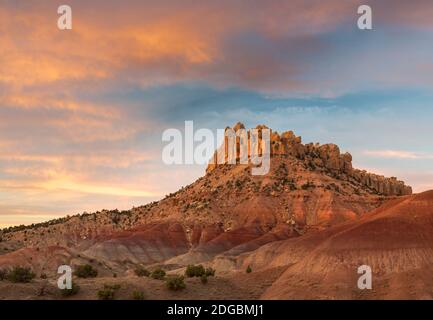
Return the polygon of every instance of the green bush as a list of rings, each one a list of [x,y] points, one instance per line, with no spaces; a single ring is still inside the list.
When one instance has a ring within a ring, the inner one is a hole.
[[[251,273],[252,271],[251,266],[250,268],[249,264],[246,270],[246,273]]]
[[[142,277],[149,277],[151,273],[150,272],[150,271],[141,266],[137,267],[134,271],[137,276]]]
[[[201,283],[203,284],[207,284],[208,280],[206,275],[202,275],[201,278]]]
[[[156,269],[152,272],[151,277],[154,279],[162,280],[164,279],[166,274],[164,270],[160,268]]]
[[[206,274],[206,271],[203,265],[196,265],[198,266],[192,265],[188,265],[186,269],[185,274],[188,277],[201,277],[201,276]]]
[[[86,265],[81,265],[77,267],[74,273],[74,275],[75,275],[80,278],[93,278],[97,276],[98,275],[98,271],[88,264],[84,264]]]
[[[110,289],[101,289],[103,290],[99,290],[97,294],[98,294],[98,298],[101,300],[113,300],[114,298],[114,290]]]
[[[144,292],[140,291],[134,291],[132,295],[132,298],[135,300],[144,300],[145,298]]]
[[[114,300],[116,290],[120,289],[120,285],[118,284],[111,285],[105,284],[104,283],[104,288],[98,291],[98,298],[101,300]]]
[[[7,276],[8,280],[14,283],[27,283],[31,281],[36,275],[32,272],[30,268],[20,267],[14,267],[8,274]]]
[[[206,276],[206,277],[215,275],[215,269],[209,267],[205,269],[201,264],[199,265],[188,265],[186,269],[185,274],[188,277],[199,277]]]
[[[210,267],[209,267],[207,268],[206,268],[205,272],[205,276],[214,276],[215,274],[215,269],[214,269]]]
[[[167,288],[171,290],[176,291],[180,290],[185,289],[186,286],[184,282],[184,276],[180,276],[176,275],[177,276],[169,276],[171,277],[167,278],[166,283]]]
[[[8,275],[8,271],[3,269],[0,269],[0,281],[2,281],[6,279],[7,279]]]
[[[72,283],[72,285],[71,289],[60,289],[61,295],[65,297],[76,295],[79,292],[80,288],[78,284]]]

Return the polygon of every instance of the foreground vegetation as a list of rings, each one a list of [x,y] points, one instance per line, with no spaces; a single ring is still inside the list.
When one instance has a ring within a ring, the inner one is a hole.
[[[0,281],[5,280],[9,280],[10,282],[17,283],[28,283],[32,281],[35,277],[36,276],[35,274],[30,268],[26,267],[21,267],[17,266],[12,269],[13,270],[8,270],[4,269],[0,270]]]

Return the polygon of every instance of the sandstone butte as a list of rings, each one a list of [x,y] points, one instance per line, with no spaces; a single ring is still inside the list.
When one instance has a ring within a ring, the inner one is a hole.
[[[281,134],[271,132],[271,171],[265,176],[251,176],[251,165],[209,165],[204,176],[159,201],[127,210],[105,210],[58,219],[39,224],[5,229],[0,232],[0,269],[7,269],[17,265],[28,266],[38,275],[45,274],[53,284],[57,276],[57,267],[62,264],[77,265],[87,263],[99,270],[98,278],[80,283],[83,289],[78,298],[95,299],[97,286],[116,275],[116,280],[130,290],[143,288],[151,292],[149,298],[166,299],[175,297],[160,287],[158,280],[137,278],[132,271],[139,265],[151,269],[161,267],[174,274],[183,273],[188,264],[199,263],[216,268],[216,276],[205,286],[187,279],[187,287],[194,288],[175,298],[279,299],[290,298],[342,298],[347,299],[432,297],[431,287],[432,281],[426,275],[433,264],[433,192],[412,195],[411,188],[395,178],[389,178],[352,168],[352,156],[348,153],[341,154],[337,145],[302,144],[301,139],[289,131]],[[356,291],[356,267],[361,263],[370,264],[378,276],[376,280],[377,290],[368,293]],[[21,298],[27,288],[1,290],[6,283],[0,280],[0,298]],[[28,292],[34,292],[32,285],[40,285],[35,279]],[[250,275],[244,272],[249,265],[253,271]],[[243,128],[239,122],[233,129]],[[59,298],[54,294],[50,298]]]
[[[302,144],[302,140],[300,136],[296,136],[292,131],[283,132],[281,135],[271,130],[270,141],[270,153],[271,157],[280,156],[290,156],[304,161],[312,167],[319,167],[325,168],[345,179],[354,179],[367,187],[372,189],[381,194],[388,195],[407,195],[412,194],[412,188],[405,185],[403,181],[399,181],[396,177],[387,178],[381,175],[366,172],[365,170],[360,170],[352,168],[352,156],[348,152],[341,154],[338,146],[334,144],[325,144],[321,145],[317,143]],[[216,153],[214,157],[213,163],[217,163],[217,152],[223,152],[228,153],[228,140],[226,136],[225,142]],[[239,136],[236,141],[237,146],[236,151],[236,158],[239,160],[240,155]],[[239,122],[232,128],[236,132],[240,129],[245,129],[245,126]],[[265,128],[270,129],[263,125],[258,125],[256,129],[260,130]],[[217,165],[209,165],[207,171],[212,170]],[[248,137],[251,135],[248,130]],[[259,148],[260,152],[265,152]]]

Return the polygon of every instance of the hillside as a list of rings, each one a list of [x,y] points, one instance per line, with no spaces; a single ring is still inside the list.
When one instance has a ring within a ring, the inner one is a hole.
[[[275,298],[293,296],[283,289],[295,274],[296,266],[303,270],[312,265],[309,259],[328,262],[322,255],[312,256],[312,252],[322,252],[326,242],[331,250],[339,250],[336,259],[341,259],[342,252],[349,252],[347,259],[359,259],[351,250],[358,252],[364,245],[379,249],[388,242],[401,249],[405,246],[392,238],[405,225],[398,225],[394,232],[394,224],[377,226],[377,234],[382,227],[389,232],[375,242],[368,242],[363,235],[374,232],[368,228],[363,229],[369,218],[407,201],[413,201],[422,195],[410,196],[411,188],[395,178],[388,178],[352,168],[352,157],[349,153],[341,154],[337,145],[302,144],[301,139],[290,131],[280,134],[273,132],[271,136],[271,166],[269,174],[262,176],[251,176],[251,165],[229,164],[209,165],[204,176],[190,185],[159,201],[125,211],[109,210],[65,218],[37,225],[7,229],[1,232],[0,253],[0,269],[20,265],[29,266],[38,274],[45,273],[50,277],[56,277],[57,265],[91,263],[104,276],[110,277],[114,274],[128,278],[137,265],[155,266],[160,265],[171,272],[176,272],[191,263],[204,263],[215,267],[218,274],[234,281],[233,275],[250,265],[264,273],[267,268],[274,268],[280,272],[286,270],[279,279],[276,273],[275,283],[268,283],[256,297]],[[337,238],[343,230],[353,230],[344,238]],[[407,245],[414,246],[421,239],[415,238]],[[333,262],[329,262],[329,271],[335,269]],[[361,229],[344,229],[357,225]],[[235,129],[243,128],[243,124],[236,124]]]
[[[288,256],[295,245],[300,250],[309,248],[311,242],[315,242],[314,249],[309,251],[285,271],[262,296],[267,299],[303,299],[332,298],[355,299],[363,298],[370,299],[433,299],[431,275],[433,259],[433,190],[419,194],[406,197],[387,204],[364,216],[356,222],[350,222],[342,226],[333,228],[325,233],[318,233],[295,242],[287,241],[274,251],[274,259],[282,259],[282,255]],[[362,264],[368,264],[373,270],[374,291],[365,291],[355,290],[358,277],[356,270]],[[275,248],[263,247],[259,251],[267,252]]]

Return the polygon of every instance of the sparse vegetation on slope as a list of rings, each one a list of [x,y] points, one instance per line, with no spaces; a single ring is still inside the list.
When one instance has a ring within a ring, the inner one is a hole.
[[[155,269],[151,274],[151,277],[154,279],[163,280],[165,277],[166,273],[163,269],[159,268]]]
[[[145,268],[141,266],[138,266],[134,271],[135,274],[140,277],[149,277],[151,273],[150,271]]]
[[[205,267],[204,269],[203,265],[188,265],[186,269],[185,274],[188,277],[200,277],[203,275],[205,275]]]
[[[181,290],[186,288],[186,286],[184,280],[184,276],[176,275],[175,276],[171,276],[166,279],[166,285],[168,289],[175,291]]]
[[[214,276],[215,274],[215,269],[211,268],[212,267],[204,268],[204,266],[200,264],[198,265],[188,265],[185,271],[185,275],[188,277],[195,277],[210,276]]]
[[[60,292],[62,296],[67,297],[76,295],[80,290],[80,286],[74,282],[72,282],[72,287],[69,289],[60,289]]]
[[[98,275],[98,271],[88,264],[84,264],[86,265],[81,265],[76,267],[76,269],[74,273],[74,275],[80,278],[93,278],[97,276]]]
[[[27,283],[34,279],[36,275],[35,274],[30,268],[26,267],[20,267],[16,266],[18,267],[14,267],[11,271],[7,273],[7,279],[12,282],[17,283]]]
[[[115,292],[120,289],[120,285],[116,284],[117,285],[111,285],[105,284],[103,289],[99,290],[97,294],[99,299],[102,300],[114,300],[115,296]]]
[[[143,291],[134,291],[132,294],[132,299],[135,300],[143,300],[145,299],[145,295]]]

